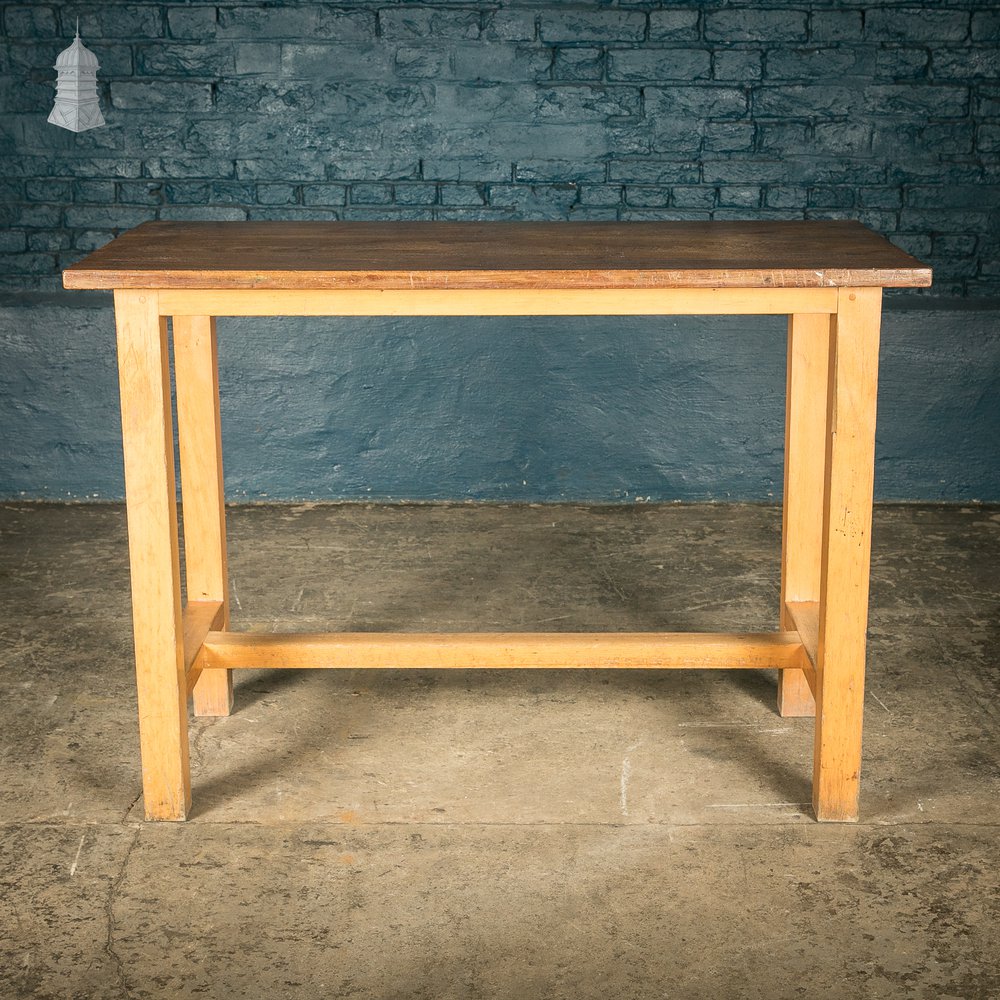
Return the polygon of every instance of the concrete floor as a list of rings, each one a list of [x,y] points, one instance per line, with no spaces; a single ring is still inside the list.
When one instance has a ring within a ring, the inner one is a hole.
[[[892,507],[877,510],[861,824],[817,825],[809,814],[812,723],[775,715],[775,676],[766,673],[240,672],[233,717],[192,722],[193,819],[182,825],[142,823],[123,514],[120,508],[8,505],[0,509],[0,997],[533,998],[1000,998],[1000,750],[997,739],[1000,684],[1000,511],[980,508]],[[235,626],[251,628],[622,630],[771,629],[777,602],[779,511],[761,507],[310,507],[236,507],[229,520]]]

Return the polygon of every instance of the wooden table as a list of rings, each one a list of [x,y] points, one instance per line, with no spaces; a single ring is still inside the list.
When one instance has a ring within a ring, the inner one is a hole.
[[[144,801],[149,820],[185,820],[191,803],[187,727],[189,696],[196,715],[225,716],[231,710],[233,668],[778,668],[778,709],[783,716],[815,716],[813,802],[817,819],[851,821],[858,816],[869,572],[877,373],[882,287],[930,285],[930,270],[856,222],[819,221],[776,223],[149,223],[127,233],[64,272],[65,287],[114,289],[117,332]],[[780,630],[766,633],[399,633],[265,634],[230,631],[215,317],[222,315],[631,315],[782,314],[789,316]],[[188,602],[181,602],[167,317],[172,318]]]

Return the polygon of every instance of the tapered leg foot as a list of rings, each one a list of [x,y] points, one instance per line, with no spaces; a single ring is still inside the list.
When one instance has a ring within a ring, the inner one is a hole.
[[[814,717],[816,713],[816,703],[808,684],[804,673],[800,670],[784,670],[779,672],[778,701],[778,712],[781,717],[791,718]]]

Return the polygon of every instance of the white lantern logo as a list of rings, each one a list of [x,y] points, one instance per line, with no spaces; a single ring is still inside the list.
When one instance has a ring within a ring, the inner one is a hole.
[[[79,132],[106,125],[99,106],[96,76],[99,64],[95,55],[82,44],[79,34],[79,21],[77,21],[77,32],[73,44],[60,53],[55,64],[57,75],[55,104],[48,118],[48,122],[75,132]]]

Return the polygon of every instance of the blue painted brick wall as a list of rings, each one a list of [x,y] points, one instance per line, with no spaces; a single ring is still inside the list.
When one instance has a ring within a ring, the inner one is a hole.
[[[876,491],[884,499],[1000,500],[1000,219],[1000,5],[957,0],[934,3],[785,2],[393,2],[0,2],[0,497],[117,497],[122,492],[109,295],[60,292],[60,270],[121,231],[148,219],[859,219],[934,266],[935,286],[927,293],[890,294],[883,339]],[[221,320],[227,489],[233,498],[272,497],[557,500],[776,500],[781,492],[783,349],[780,320],[715,318],[632,321]],[[75,135],[49,125],[56,54],[70,42],[78,15],[83,39],[96,52],[106,128]]]
[[[932,5],[801,2],[668,4],[644,2],[380,3],[245,3],[1,3],[4,41],[0,57],[1,288],[56,288],[61,267],[144,219],[605,219],[858,218],[935,266],[937,296],[1000,295],[1000,6],[958,0]],[[47,126],[55,55],[70,39],[78,15],[84,40],[97,53],[107,128],[75,135]]]

